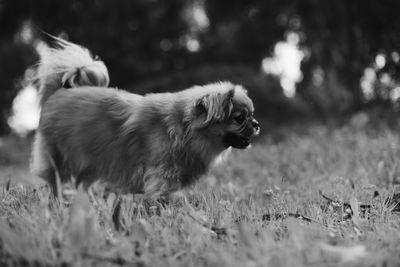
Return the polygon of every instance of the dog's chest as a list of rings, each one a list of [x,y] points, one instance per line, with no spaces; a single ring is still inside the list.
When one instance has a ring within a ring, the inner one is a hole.
[[[208,171],[208,164],[202,159],[192,155],[192,157],[188,160],[181,162],[180,162],[179,166],[180,172],[179,176],[180,176],[181,187],[184,187],[192,185],[194,183],[203,175]]]

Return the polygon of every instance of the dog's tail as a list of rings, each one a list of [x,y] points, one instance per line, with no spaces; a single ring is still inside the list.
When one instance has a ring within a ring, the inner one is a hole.
[[[98,86],[107,87],[109,83],[109,78],[108,71],[105,65],[102,61],[93,58],[90,52],[85,48],[62,39],[61,38],[53,37],[55,39],[57,48],[46,48],[41,54],[41,59],[38,65],[37,72],[35,79],[39,87],[40,101],[41,107],[54,92],[61,88],[70,88],[86,86]]]

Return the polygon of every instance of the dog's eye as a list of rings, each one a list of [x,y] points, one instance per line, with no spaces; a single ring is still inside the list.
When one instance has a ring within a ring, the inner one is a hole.
[[[240,124],[241,124],[245,121],[246,117],[244,114],[239,114],[233,117],[233,119],[234,121]]]

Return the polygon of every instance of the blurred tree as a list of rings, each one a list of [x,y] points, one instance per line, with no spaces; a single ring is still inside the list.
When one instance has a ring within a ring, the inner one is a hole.
[[[225,79],[244,83],[262,107],[261,112],[279,121],[283,110],[287,110],[294,118],[299,112],[288,107],[296,106],[304,109],[303,101],[313,108],[316,114],[326,117],[330,114],[342,113],[362,106],[364,102],[360,80],[365,68],[372,65],[378,53],[398,56],[400,40],[400,21],[397,14],[400,4],[399,0],[388,0],[382,3],[375,0],[330,1],[314,0],[217,0],[172,0],[120,0],[112,1],[90,0],[0,0],[0,105],[3,116],[0,122],[0,135],[4,133],[6,117],[12,100],[18,89],[17,82],[26,68],[37,59],[34,48],[35,39],[45,39],[40,30],[67,38],[72,41],[83,45],[102,57],[109,69],[112,85],[139,91],[148,90],[175,90],[193,84]],[[298,97],[290,100],[283,96],[278,80],[263,73],[261,69],[262,60],[271,54],[277,41],[284,40],[289,32],[297,33],[306,55],[302,65],[303,79],[298,88]],[[386,65],[377,74],[398,77],[399,60],[390,60],[387,55]],[[375,86],[382,91],[392,90],[382,86]],[[32,32],[25,32],[26,25],[31,26]]]
[[[12,103],[20,88],[20,81],[26,69],[38,59],[32,47],[22,43],[0,43],[0,62],[2,66],[0,69],[0,118],[0,136],[9,132],[9,129],[7,121]],[[10,74],[14,75],[14,79],[10,79]],[[20,79],[16,78],[20,76]]]
[[[320,112],[325,115],[359,109],[364,103],[364,97],[360,85],[360,80],[366,67],[370,66],[379,52],[384,51],[389,54],[393,51],[400,51],[400,20],[397,12],[400,8],[400,2],[395,0],[382,1],[370,0],[334,1],[311,0],[307,1],[296,0],[292,2],[286,13],[287,18],[300,18],[300,27],[295,30],[303,34],[302,44],[309,52],[308,60],[303,61],[302,68],[304,78],[298,89],[300,94]],[[392,72],[392,76],[399,76],[399,72]]]
[[[267,1],[253,0],[249,1],[237,0],[220,0],[218,1],[206,1],[207,13],[211,22],[210,29],[204,35],[204,54],[208,54],[210,60],[214,61],[216,60],[225,62],[245,64],[259,70],[260,68],[262,59],[270,54],[275,44],[282,39],[286,30],[285,25],[281,25],[277,23],[278,16],[285,8],[285,1],[273,0]]]
[[[16,37],[16,33],[20,30],[23,20],[28,12],[25,8],[23,1],[0,1],[0,84],[0,136],[1,136],[9,132],[9,129],[7,121],[12,103],[12,101],[17,94],[20,87],[19,82],[24,74],[25,70],[35,62],[38,58],[34,48],[29,44]]]
[[[185,0],[163,1],[143,1],[120,0],[115,1],[83,0],[60,1],[48,0],[31,0],[30,10],[31,14],[30,18],[38,28],[53,34],[63,34],[72,41],[82,44],[101,57],[105,62],[109,69],[112,83],[125,88],[134,82],[150,78],[169,69],[173,69],[181,59],[181,48],[176,45],[177,41],[185,32],[187,27],[183,20],[181,13]],[[163,50],[163,45],[170,46],[168,51]]]

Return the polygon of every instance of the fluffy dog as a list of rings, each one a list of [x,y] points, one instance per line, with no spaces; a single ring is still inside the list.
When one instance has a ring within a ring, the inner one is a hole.
[[[78,185],[82,183],[86,188],[97,179],[105,183],[108,188],[119,193],[142,193],[151,198],[159,198],[192,184],[207,171],[211,163],[221,152],[230,147],[242,149],[249,147],[251,138],[259,134],[259,124],[253,117],[254,107],[246,91],[241,86],[225,82],[214,83],[203,86],[197,86],[175,93],[164,93],[139,95],[108,87],[109,81],[108,71],[103,62],[92,58],[90,52],[85,48],[57,38],[58,48],[50,48],[43,54],[37,70],[37,77],[41,99],[41,115],[32,153],[32,169],[34,173],[43,178],[51,185],[54,193],[57,189],[56,173],[64,183],[74,176]]]

